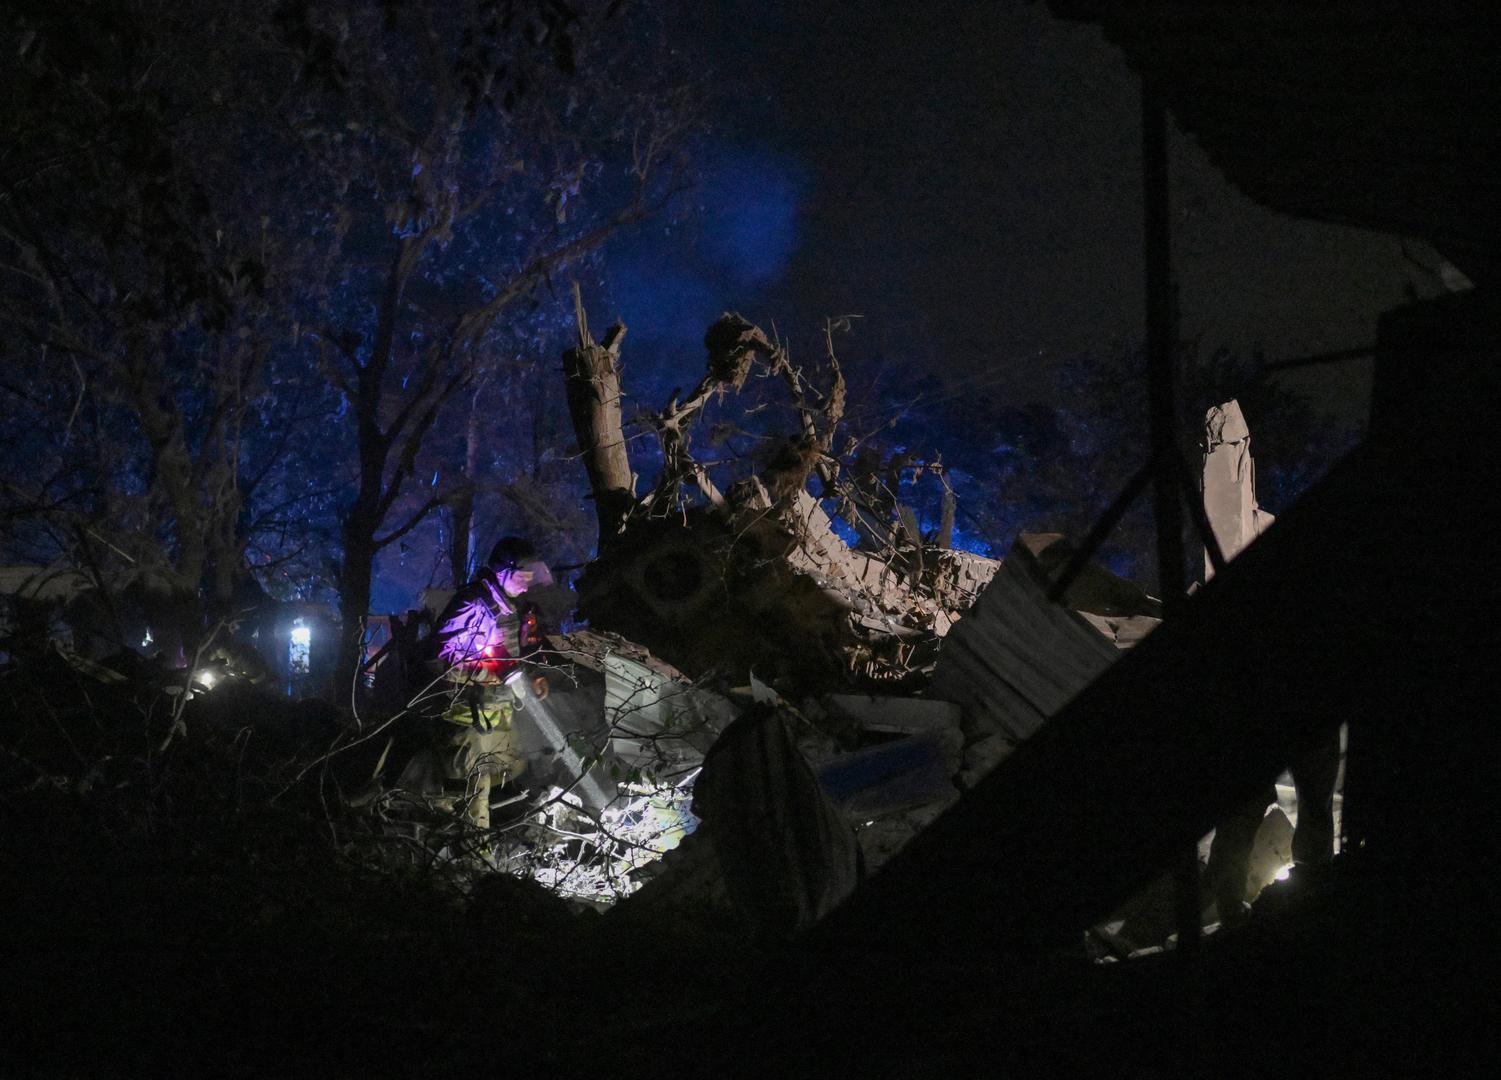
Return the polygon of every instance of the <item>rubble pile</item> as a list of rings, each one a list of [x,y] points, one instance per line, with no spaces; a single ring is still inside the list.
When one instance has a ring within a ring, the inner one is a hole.
[[[610,331],[611,347],[595,345],[581,324],[579,349],[569,352],[570,401],[590,403],[573,411],[581,452],[588,466],[601,525],[599,554],[578,582],[581,612],[591,624],[618,632],[686,671],[699,672],[733,664],[784,687],[866,687],[878,684],[918,684],[930,674],[938,642],[996,569],[996,562],[936,544],[915,533],[910,510],[882,505],[883,493],[858,489],[832,449],[844,399],[843,380],[831,349],[829,356],[830,386],[820,394],[763,331],[735,315],[724,315],[707,333],[708,372],[693,393],[642,419],[658,438],[664,465],[655,485],[645,496],[604,477],[634,477],[608,398],[618,411],[619,377],[615,364],[624,329]],[[798,425],[796,432],[764,437],[771,445],[753,475],[722,478],[690,455],[692,426],[711,400],[738,392],[752,373],[784,382]],[[835,529],[824,504],[833,504],[870,544],[853,549]]]
[[[579,345],[565,359],[574,418],[601,522],[599,553],[577,584],[589,628],[548,641],[552,723],[578,748],[577,769],[555,768],[548,781],[575,815],[567,827],[545,819],[563,852],[587,834],[592,867],[574,871],[564,891],[597,899],[633,895],[632,910],[711,908],[761,932],[790,932],[813,921],[883,864],[1160,620],[1160,605],[1128,582],[1088,565],[1055,603],[1048,593],[1073,551],[1060,535],[1022,536],[1004,562],[950,549],[917,533],[913,512],[855,484],[833,448],[844,388],[830,350],[831,387],[818,394],[764,331],[730,314],[709,329],[707,374],[694,392],[642,420],[657,433],[665,467],[649,494],[637,495],[618,415],[620,326],[597,345],[580,316]],[[800,424],[751,476],[725,481],[690,455],[691,424],[711,399],[734,394],[753,372],[783,380]],[[835,529],[830,510],[857,526],[862,541],[853,546]],[[616,793],[606,806],[591,805],[590,785]],[[538,880],[558,881],[556,859]]]
[[[708,372],[695,392],[643,420],[659,437],[666,466],[649,493],[637,496],[622,431],[617,363],[623,327],[594,344],[580,316],[580,341],[564,367],[601,525],[599,553],[577,585],[586,628],[548,636],[526,662],[547,689],[517,679],[515,728],[526,767],[490,801],[494,827],[468,825],[433,770],[402,765],[385,728],[442,693],[432,681],[415,700],[406,696],[423,620],[390,621],[387,665],[374,660],[367,704],[399,693],[398,715],[367,731],[360,717],[310,769],[361,747],[378,753],[368,788],[343,790],[345,807],[378,818],[375,829],[440,862],[530,879],[565,899],[602,908],[632,896],[631,910],[701,913],[761,936],[791,934],[824,917],[1161,623],[1162,604],[1135,585],[1085,561],[1061,534],[1021,534],[1002,561],[952,549],[918,531],[915,514],[884,491],[862,489],[834,447],[844,388],[830,350],[831,387],[817,394],[777,343],[738,316],[727,315],[710,328]],[[783,381],[800,424],[750,474],[726,480],[690,455],[691,423],[712,397],[732,395],[755,372]],[[1206,415],[1202,490],[1207,521],[1226,559],[1238,555],[1273,519],[1256,504],[1248,427],[1234,400]],[[1160,881],[1092,931],[1112,954],[1125,955],[1164,940],[1171,928],[1171,895]],[[204,656],[177,676],[175,718],[191,699],[207,723],[260,680]],[[1249,896],[1286,868],[1294,810],[1286,799],[1266,816],[1249,857]],[[30,568],[0,568],[0,594],[21,612],[35,590]],[[128,677],[66,650],[68,668],[113,686]],[[845,540],[830,513],[857,526],[858,543]]]
[[[573,872],[562,892],[603,902],[640,892],[642,906],[729,909],[755,927],[770,919],[786,932],[808,924],[823,902],[786,903],[769,915],[741,879],[752,862],[763,894],[788,875],[807,877],[807,866],[842,867],[856,850],[861,875],[875,872],[1155,623],[1155,601],[1103,571],[1085,577],[1063,603],[1049,602],[1043,557],[1068,546],[1057,536],[1023,536],[1008,559],[997,565],[968,612],[943,611],[949,632],[934,661],[935,675],[915,694],[877,687],[785,696],[747,667],[738,670],[743,686],[722,667],[706,669],[698,682],[620,634],[590,630],[552,638],[546,655],[555,689],[548,702],[583,753],[589,772],[620,794],[594,817],[593,868]],[[776,716],[777,736],[758,735],[761,752],[724,753],[725,735],[746,718],[769,710]],[[801,837],[778,814],[801,805],[801,820],[825,823]],[[591,829],[578,817],[566,828],[547,821],[563,846]],[[528,862],[528,873],[551,885],[563,874],[556,859],[543,866]],[[774,858],[746,837],[777,837],[789,847]],[[824,897],[831,886],[803,883],[789,895]],[[563,767],[549,777],[554,790],[577,787]],[[735,791],[735,798],[704,799],[705,790]],[[841,897],[860,875],[838,875]],[[789,786],[788,777],[804,770],[808,782]]]
[[[1228,560],[1273,524],[1275,518],[1257,504],[1255,493],[1255,464],[1250,452],[1250,432],[1238,402],[1233,400],[1208,409],[1205,420],[1203,475],[1203,496],[1206,515],[1221,551]],[[1214,566],[1206,553],[1204,572],[1206,582],[1213,576]]]
[[[546,676],[546,694],[516,681],[518,750],[527,760],[521,781],[495,790],[489,830],[466,826],[440,776],[398,763],[388,743],[373,774],[391,757],[386,791],[349,797],[435,858],[532,879],[567,899],[604,908],[632,896],[635,909],[707,909],[757,933],[789,933],[816,921],[954,804],[1161,621],[1161,604],[1134,585],[1084,561],[1058,534],[1022,534],[1002,561],[951,549],[892,496],[897,484],[871,488],[852,479],[872,474],[834,451],[845,391],[831,348],[822,392],[760,328],[729,314],[709,328],[707,372],[697,389],[639,420],[657,435],[665,465],[649,492],[638,495],[619,416],[621,327],[596,344],[580,315],[579,342],[565,360],[570,402],[600,521],[599,553],[578,582],[577,600],[589,627],[547,637],[528,665]],[[796,430],[757,436],[770,449],[738,475],[695,460],[690,439],[710,400],[734,397],[753,375],[785,388]],[[1231,554],[1270,519],[1254,504],[1246,425],[1233,401],[1211,412],[1206,430],[1205,497],[1211,521]],[[418,619],[392,627],[390,676],[423,668],[396,653],[418,650]],[[1148,937],[1151,902],[1100,930]],[[380,742],[361,729],[337,750]]]

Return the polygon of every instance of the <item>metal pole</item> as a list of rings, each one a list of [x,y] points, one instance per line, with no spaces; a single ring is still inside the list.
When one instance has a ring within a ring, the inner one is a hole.
[[[1146,327],[1146,344],[1158,565],[1158,585],[1166,619],[1172,617],[1185,595],[1182,474],[1179,464],[1175,394],[1175,325],[1171,262],[1171,239],[1165,107],[1145,78],[1142,83],[1142,137]],[[1178,949],[1183,956],[1196,952],[1200,943],[1200,895],[1197,845],[1188,847],[1175,862]]]

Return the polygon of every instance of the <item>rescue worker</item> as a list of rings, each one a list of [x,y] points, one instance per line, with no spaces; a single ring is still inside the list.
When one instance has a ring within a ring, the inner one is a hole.
[[[517,697],[506,681],[520,672],[522,660],[538,641],[536,613],[520,599],[530,587],[552,584],[552,575],[533,544],[522,538],[505,537],[496,544],[479,576],[457,591],[438,618],[433,637],[435,672],[451,685],[451,696],[441,718],[437,740],[438,759],[455,803],[461,802],[470,821],[481,830],[489,827],[491,790],[517,778],[527,768],[513,731]],[[546,678],[532,675],[532,690],[540,700],[548,694]]]

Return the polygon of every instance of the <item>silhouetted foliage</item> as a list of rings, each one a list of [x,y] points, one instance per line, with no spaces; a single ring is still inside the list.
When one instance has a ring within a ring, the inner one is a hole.
[[[0,161],[0,273],[4,273],[5,392],[25,407],[0,432],[15,469],[4,490],[6,558],[94,565],[100,585],[122,572],[148,576],[179,598],[181,634],[197,635],[231,606],[238,582],[254,570],[300,597],[336,590],[346,630],[340,668],[351,664],[378,554],[444,510],[455,575],[469,562],[477,493],[507,492],[532,515],[545,500],[525,491],[556,482],[557,426],[538,408],[553,274],[580,271],[616,230],[659,209],[683,183],[683,148],[694,127],[694,98],[657,59],[650,24],[610,5],[478,0],[436,6],[304,0],[272,6],[223,0],[189,6],[138,0],[129,4],[29,5],[4,39],[18,60],[3,76],[5,155]]]
[[[874,389],[852,395],[850,426],[867,431],[872,454],[884,461],[905,456],[909,462],[941,461],[944,476],[960,499],[956,531],[958,545],[1001,557],[1020,531],[1056,531],[1080,538],[1144,463],[1149,450],[1144,355],[1138,347],[1127,347],[1105,355],[1077,355],[1050,372],[1055,404],[1005,402],[983,384],[928,376],[926,390],[913,392],[918,381],[899,364]],[[1207,407],[1238,398],[1251,428],[1260,504],[1279,514],[1354,445],[1361,432],[1328,417],[1262,372],[1260,359],[1218,351],[1206,354],[1186,344],[1180,354],[1180,447],[1190,473],[1197,477],[1200,463],[1199,439]],[[1114,570],[1150,586],[1154,583],[1154,527],[1149,500],[1141,498],[1113,534],[1099,556]],[[917,508],[925,529],[937,527],[943,486],[918,480],[910,465],[903,474],[906,499]]]

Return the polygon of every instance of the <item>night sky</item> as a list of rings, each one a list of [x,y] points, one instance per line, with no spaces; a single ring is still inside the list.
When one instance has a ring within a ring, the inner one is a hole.
[[[665,365],[679,379],[697,370],[702,329],[721,309],[737,308],[809,351],[825,316],[862,314],[857,334],[842,346],[847,365],[869,356],[902,357],[953,377],[977,379],[1018,403],[1048,398],[1047,365],[1071,354],[1102,353],[1140,337],[1142,322],[1138,101],[1136,78],[1096,28],[1055,21],[1042,4],[869,2],[853,5],[821,0],[718,0],[698,7],[678,30],[690,53],[709,57],[716,70],[698,214],[671,228],[659,222],[620,242],[610,262],[608,294],[595,300],[632,326],[631,364]],[[1173,133],[1175,259],[1184,335],[1203,344],[1282,358],[1370,344],[1379,312],[1439,288],[1437,255],[1420,243],[1348,228],[1295,220],[1258,206],[1230,187],[1191,141]],[[1349,419],[1363,414],[1370,366],[1360,361],[1286,376],[1323,406]]]
[[[1058,367],[1081,356],[1108,359],[1139,343],[1144,332],[1138,79],[1096,27],[1058,21],[1044,5],[984,0],[937,4],[867,0],[715,0],[682,7],[664,28],[687,77],[703,77],[708,130],[695,148],[694,184],[673,209],[614,239],[586,299],[594,326],[619,318],[630,327],[623,358],[628,418],[703,374],[703,330],[723,310],[738,310],[791,343],[795,362],[817,359],[826,317],[862,316],[837,344],[846,372],[857,387],[880,370],[885,401],[975,399],[963,423],[1004,423],[986,409],[1026,405],[1077,406]],[[1259,206],[1231,187],[1190,139],[1171,133],[1174,253],[1184,336],[1206,355],[1219,348],[1280,359],[1372,344],[1380,312],[1440,290],[1439,256],[1421,242],[1289,217]],[[1368,409],[1369,359],[1277,376],[1344,427],[1361,423]],[[414,537],[414,560],[392,553],[382,560],[377,607],[406,607],[412,573],[426,582],[434,559]],[[938,416],[909,449],[953,462],[963,448],[943,439],[973,438]],[[1104,467],[1098,493],[1077,477],[1079,505],[1101,510],[1116,484]],[[1012,539],[1009,527],[956,539],[999,555]],[[1008,514],[1025,527],[1064,527],[1039,510],[1018,505]],[[1279,462],[1315,476],[1332,462]]]

